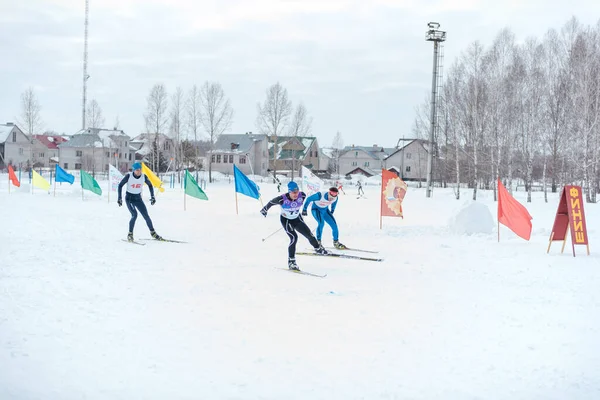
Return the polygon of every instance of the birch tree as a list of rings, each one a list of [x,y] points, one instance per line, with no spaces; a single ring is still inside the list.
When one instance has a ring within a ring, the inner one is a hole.
[[[311,132],[312,128],[312,117],[309,116],[306,107],[301,103],[296,106],[292,120],[289,131],[289,135],[295,138],[308,136]],[[294,179],[294,173],[296,169],[296,154],[294,150],[292,152],[292,174],[291,178]]]
[[[273,143],[273,183],[275,183],[277,170],[278,148],[278,136],[285,132],[289,125],[289,120],[292,110],[292,104],[288,97],[288,93],[279,82],[266,89],[266,98],[263,104],[257,104],[257,114],[256,126],[261,133],[267,135]]]
[[[186,103],[186,124],[188,132],[191,134],[194,140],[194,149],[195,159],[194,163],[197,169],[199,165],[199,156],[198,152],[199,146],[198,140],[202,127],[202,115],[201,113],[202,105],[200,93],[200,89],[195,85],[189,91]]]
[[[153,171],[158,172],[164,162],[164,157],[161,152],[160,140],[160,136],[165,134],[168,123],[168,116],[167,112],[168,106],[168,97],[166,89],[163,84],[156,84],[151,90],[147,98],[147,107],[145,115],[146,132],[153,135],[151,146],[151,163]]]
[[[34,135],[41,130],[43,126],[41,116],[41,106],[35,93],[33,88],[29,87],[26,91],[21,94],[21,116],[17,121],[19,124],[25,131],[28,136],[30,147],[30,156],[28,161],[29,167],[35,166],[35,156],[33,150],[34,144],[33,146]]]
[[[92,99],[89,103],[87,107],[86,116],[86,126],[89,128],[95,128],[100,129],[105,126],[105,119],[103,115],[102,109],[96,100]]]
[[[182,137],[181,138],[184,121],[183,123],[184,107],[184,94],[181,87],[177,87],[171,97],[170,128],[171,134],[174,139],[174,169],[178,172],[181,168],[183,160],[181,147]]]

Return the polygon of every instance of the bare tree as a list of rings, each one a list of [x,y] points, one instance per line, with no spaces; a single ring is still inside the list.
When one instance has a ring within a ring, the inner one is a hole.
[[[175,92],[171,97],[171,113],[170,111],[171,125],[170,127],[172,136],[174,137],[175,145],[174,153],[175,157],[175,170],[179,171],[181,167],[182,161],[181,143],[182,139],[181,136],[183,124],[184,102],[184,94],[181,87],[177,87]]]
[[[21,118],[16,120],[27,133],[30,143],[30,158],[28,162],[30,167],[35,166],[35,156],[33,150],[34,135],[42,129],[42,122],[40,114],[41,112],[41,107],[33,88],[29,87],[26,91],[21,94]]]
[[[86,118],[86,126],[90,128],[103,128],[105,124],[105,119],[103,116],[102,110],[98,103],[94,98],[89,103],[87,107]]]
[[[234,113],[229,99],[225,97],[224,91],[220,83],[206,81],[203,85],[200,92],[201,108],[201,124],[209,138],[211,150],[213,150],[217,140],[220,135],[231,127]],[[208,161],[209,167],[209,182],[212,182],[212,154]]]
[[[114,130],[120,130],[120,120],[119,115],[117,115],[114,122],[113,127]]]
[[[273,143],[273,181],[275,184],[277,169],[278,147],[278,136],[286,130],[289,124],[289,120],[292,110],[292,104],[288,97],[287,89],[284,89],[278,81],[277,83],[268,88],[266,92],[266,98],[262,106],[257,103],[257,108],[258,114],[256,122],[256,126],[261,133],[267,135]]]
[[[166,88],[163,84],[156,84],[151,90],[147,98],[147,108],[144,116],[147,134],[154,134],[153,142],[151,146],[151,160],[152,168],[157,173],[161,164],[161,149],[159,139],[160,134],[164,134],[168,123],[167,115],[168,99]]]
[[[291,125],[290,126],[289,135],[295,138],[308,136],[311,132],[312,128],[312,117],[309,116],[306,107],[301,103],[297,105],[295,110]],[[292,174],[291,178],[294,179],[294,173],[296,169],[296,155],[295,150],[292,150]]]
[[[198,138],[202,125],[202,116],[201,112],[202,106],[200,91],[196,85],[195,85],[190,89],[186,103],[186,124],[189,132],[193,135],[195,154],[195,164],[198,165]]]
[[[334,150],[333,154],[334,158],[335,166],[334,172],[339,176],[339,160],[341,153],[341,151],[344,147],[344,143],[341,132],[337,131],[333,139],[332,146]]]

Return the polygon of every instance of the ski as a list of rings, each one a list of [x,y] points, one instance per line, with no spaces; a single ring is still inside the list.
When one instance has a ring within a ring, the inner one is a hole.
[[[136,241],[129,241],[125,239],[120,239],[124,242],[143,246],[145,245],[145,243],[141,243]]]
[[[155,241],[164,242],[181,243],[188,243],[188,242],[176,240],[167,239],[163,238],[158,240],[153,238],[144,238],[140,240],[149,241]]]
[[[343,250],[351,251],[360,252],[377,254],[379,251],[366,250],[362,249],[353,248],[347,247],[343,249],[339,249],[334,247],[326,247],[326,249],[331,250],[345,251]]]
[[[278,269],[288,271],[297,274],[311,276],[316,277],[323,278],[327,276],[327,274],[322,274],[324,275],[318,274],[317,274],[301,270],[292,270],[288,268],[276,267]]]
[[[327,257],[335,257],[349,259],[363,260],[370,261],[374,261],[379,262],[384,260],[381,258],[377,258],[357,256],[353,255],[334,253],[329,252],[328,254],[321,254],[310,252],[298,252],[295,254],[300,255],[316,256]]]

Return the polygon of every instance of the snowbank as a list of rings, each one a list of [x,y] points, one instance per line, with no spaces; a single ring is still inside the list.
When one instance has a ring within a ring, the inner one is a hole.
[[[459,234],[473,235],[474,234],[489,234],[493,232],[494,226],[494,220],[487,205],[476,202],[470,201],[464,204],[454,216],[450,218],[448,223],[450,231]]]

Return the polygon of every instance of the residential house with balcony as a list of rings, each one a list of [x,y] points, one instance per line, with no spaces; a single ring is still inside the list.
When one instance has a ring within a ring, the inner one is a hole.
[[[269,160],[268,155],[268,139],[266,135],[248,133],[244,134],[221,134],[214,145],[214,149],[207,152],[209,159],[212,164],[211,170],[227,174],[232,174],[234,163],[245,175],[255,175],[266,176],[268,173]],[[208,164],[203,167],[208,170]]]
[[[371,147],[359,146],[346,146],[340,153],[338,159],[338,170],[340,175],[361,174],[370,177],[381,173],[381,169],[385,167],[384,159],[396,149],[394,148],[385,148],[376,144]]]
[[[320,159],[321,155],[316,137],[288,136],[277,136],[277,146],[272,138],[269,138],[269,169],[273,170],[275,166],[278,174],[290,176],[301,176],[301,167],[304,166],[310,170],[321,171]],[[275,148],[277,148],[277,154],[274,158]]]
[[[154,172],[165,172],[168,168],[172,170],[176,168],[173,162],[175,157],[175,143],[173,139],[166,135],[161,133],[142,133],[132,139],[130,143],[135,155],[135,160],[145,162],[151,169],[155,157],[154,153],[156,147],[158,151],[158,156],[160,163],[159,171]]]
[[[112,130],[93,128],[88,128],[79,132],[71,137],[68,141],[58,145],[59,149],[59,158],[61,167],[65,169],[83,169],[89,172],[106,172],[109,168],[109,163],[113,165],[122,172],[127,171],[134,157],[135,152],[130,145],[131,138],[120,130]]]
[[[58,135],[34,135],[33,147],[34,159],[36,163],[36,167],[41,167],[45,168],[54,167],[59,161],[59,145],[69,140],[68,138]]]

